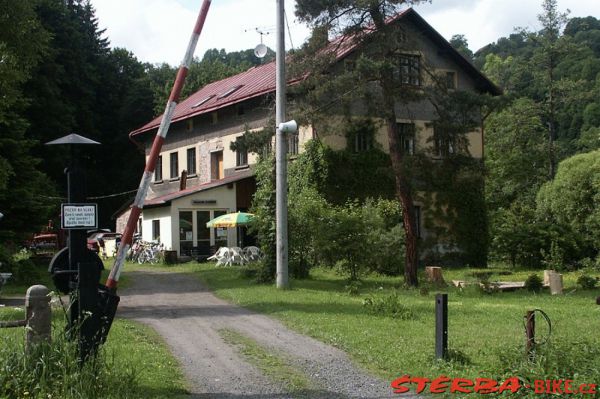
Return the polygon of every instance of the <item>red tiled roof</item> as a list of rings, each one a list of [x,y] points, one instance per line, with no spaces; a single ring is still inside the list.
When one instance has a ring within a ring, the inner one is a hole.
[[[198,115],[211,112],[221,108],[275,91],[276,79],[276,70],[275,61],[266,64],[254,67],[242,73],[208,84],[177,105],[171,123],[177,122]],[[424,33],[441,45],[448,47],[449,53],[455,60],[475,77],[481,87],[494,94],[499,94],[501,91],[457,51],[414,10],[410,8],[386,19],[386,25],[405,17],[412,17],[415,22],[422,25]],[[360,43],[360,40],[354,40],[360,35],[367,34],[373,31],[374,27],[367,27],[361,32],[347,35],[343,35],[333,40],[323,51],[334,53],[337,60],[342,59],[355,50]],[[131,137],[159,127],[162,116],[158,116],[148,123],[130,133]],[[237,87],[231,94],[224,96],[224,94]],[[296,83],[299,79],[287,83]]]
[[[210,83],[205,86],[178,104],[173,114],[172,123],[197,115],[211,112],[220,108],[271,92],[275,91],[275,62],[271,62],[266,64],[254,67],[246,71],[222,80]],[[159,116],[148,123],[130,133],[130,137],[158,127],[162,116]],[[224,93],[240,85],[240,87],[229,95],[223,96]],[[202,103],[195,107],[198,103]]]
[[[252,169],[248,169],[224,178],[195,186],[187,188],[187,189],[170,193],[150,199],[146,199],[144,202],[144,207],[165,205],[169,203],[170,201],[189,195],[227,184],[239,181],[253,176]]]

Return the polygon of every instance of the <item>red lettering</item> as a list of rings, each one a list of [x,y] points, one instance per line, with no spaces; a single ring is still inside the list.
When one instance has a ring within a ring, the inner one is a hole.
[[[514,393],[518,392],[521,387],[519,379],[516,377],[511,377],[506,380],[503,383],[498,390],[498,393],[502,393],[507,390],[509,390],[513,393]]]
[[[493,393],[497,391],[497,383],[495,380],[486,378],[477,378],[476,383],[474,388],[474,392],[481,394],[486,394]]]
[[[394,390],[394,393],[400,394],[401,393],[405,393],[409,391],[409,387],[404,386],[404,384],[410,383],[411,379],[410,376],[406,375],[396,379],[391,382],[391,386]]]
[[[427,378],[423,377],[414,377],[411,382],[417,384],[417,388],[416,392],[418,393],[422,393],[425,389],[427,385],[431,380]]]
[[[565,380],[564,383],[564,392],[568,394],[570,394],[577,393],[571,390],[573,380]]]
[[[474,391],[468,388],[474,386],[474,382],[468,379],[461,378],[457,378],[452,380],[450,391],[452,393],[457,393],[455,392],[464,393],[471,393]]]
[[[431,382],[430,390],[428,390],[432,393],[445,393],[448,388],[447,381],[448,383],[451,379],[445,376],[440,376]]]
[[[597,392],[596,391],[597,384],[590,384],[588,385],[589,389],[588,394],[593,394],[594,396]]]
[[[540,394],[545,392],[545,388],[546,388],[544,380],[535,380],[534,383],[534,391],[536,394]]]
[[[564,393],[561,388],[561,386],[563,382],[563,380],[552,380],[552,393],[554,394],[558,393],[560,394]]]

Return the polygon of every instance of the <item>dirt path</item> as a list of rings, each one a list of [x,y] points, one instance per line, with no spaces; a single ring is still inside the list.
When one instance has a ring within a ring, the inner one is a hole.
[[[177,273],[137,272],[131,274],[132,286],[124,291],[117,316],[134,319],[153,327],[165,340],[181,363],[191,386],[192,398],[257,398],[274,399],[298,397],[307,398],[393,398],[388,382],[374,378],[357,369],[344,353],[337,349],[291,331],[279,322],[217,298],[197,281],[194,276]],[[257,342],[264,347],[284,354],[291,359],[293,366],[304,373],[315,387],[302,394],[290,395],[283,386],[279,386],[268,379],[255,367],[244,360],[234,349],[224,342],[218,332],[221,328],[235,330]]]

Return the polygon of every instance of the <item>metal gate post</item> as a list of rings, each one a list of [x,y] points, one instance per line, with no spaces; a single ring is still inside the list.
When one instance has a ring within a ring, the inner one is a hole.
[[[446,359],[448,346],[448,294],[436,294],[436,337],[435,354],[437,359]]]

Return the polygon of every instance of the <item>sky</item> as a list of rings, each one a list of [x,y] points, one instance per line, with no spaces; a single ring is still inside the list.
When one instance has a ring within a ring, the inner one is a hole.
[[[142,62],[179,64],[185,52],[202,0],[92,0],[101,29],[106,29],[105,35],[114,47],[122,47],[132,51]],[[455,34],[465,35],[472,50],[476,50],[514,32],[516,26],[539,30],[537,16],[541,11],[542,0],[434,0],[414,8],[440,33],[448,40]],[[213,0],[195,54],[200,58],[208,48],[223,48],[227,51],[235,51],[253,48],[261,42],[261,36],[256,30],[263,31],[262,40],[268,47],[275,48],[275,0]],[[309,35],[309,28],[297,20],[294,15],[295,0],[284,0],[289,28],[286,32],[286,48],[299,47]],[[558,0],[559,11],[570,10],[570,17],[583,17],[591,15],[600,19],[600,0]]]

